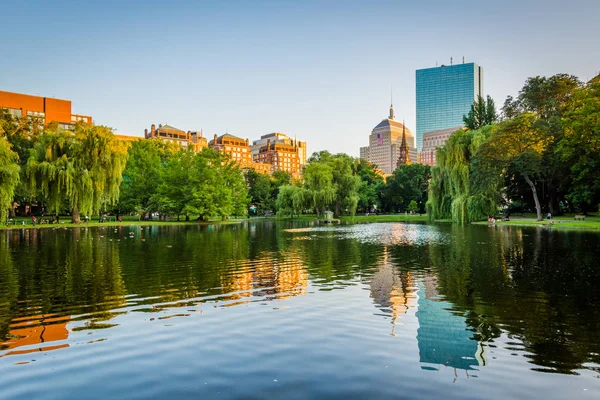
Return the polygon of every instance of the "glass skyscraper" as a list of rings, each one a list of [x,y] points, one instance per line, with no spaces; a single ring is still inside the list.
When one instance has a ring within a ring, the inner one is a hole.
[[[463,126],[463,115],[468,114],[471,106],[478,96],[483,96],[483,68],[474,63],[464,63],[448,66],[443,65],[439,67],[416,70],[416,135],[418,151],[422,151],[423,143],[423,134],[427,132]]]

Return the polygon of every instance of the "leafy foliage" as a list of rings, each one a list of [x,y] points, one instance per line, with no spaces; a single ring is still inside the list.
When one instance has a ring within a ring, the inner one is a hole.
[[[11,146],[7,139],[4,137],[0,136],[0,221],[4,221],[7,217],[7,212],[12,206],[15,190],[20,180],[20,171],[18,155],[12,151]]]
[[[46,131],[32,150],[27,165],[27,174],[30,182],[32,193],[38,193],[46,198],[49,209],[58,213],[64,200],[68,201],[72,214],[72,221],[76,223],[80,222],[80,213],[90,215],[99,213],[102,206],[116,203],[119,196],[119,189],[122,178],[122,172],[125,167],[127,154],[124,144],[116,140],[108,127],[78,124],[73,132],[60,129]]]
[[[494,123],[498,120],[498,116],[495,105],[494,100],[488,95],[485,101],[480,95],[471,106],[468,114],[463,116],[463,120],[466,127],[471,130],[475,130]]]

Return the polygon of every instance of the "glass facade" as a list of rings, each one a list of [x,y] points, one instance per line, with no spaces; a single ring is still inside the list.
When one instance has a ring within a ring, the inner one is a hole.
[[[416,70],[416,135],[418,151],[421,151],[423,146],[423,134],[427,132],[463,126],[463,115],[468,114],[471,105],[478,96],[483,96],[483,69],[475,63],[452,65]]]

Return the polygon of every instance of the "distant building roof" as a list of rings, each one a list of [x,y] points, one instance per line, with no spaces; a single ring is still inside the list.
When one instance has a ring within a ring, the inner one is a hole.
[[[226,133],[211,140],[209,144],[213,145],[216,144],[223,144],[223,140],[225,139],[238,141],[242,142],[246,142],[246,139],[243,139],[239,137]]]
[[[162,125],[164,126],[160,126],[157,130],[162,131],[174,131],[178,132],[185,133],[185,132],[177,128],[173,127],[169,125]]]
[[[400,122],[395,120],[389,119],[384,119],[373,129],[375,129],[387,127],[392,127],[390,126],[396,127],[400,129],[401,129],[405,126]],[[410,131],[408,131],[408,134],[411,135]]]

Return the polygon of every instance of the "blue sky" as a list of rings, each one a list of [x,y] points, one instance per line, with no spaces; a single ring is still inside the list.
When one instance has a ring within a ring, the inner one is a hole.
[[[228,132],[252,140],[272,131],[286,132],[308,142],[310,152],[324,149],[358,156],[359,147],[366,145],[371,129],[388,113],[390,90],[392,85],[397,119],[406,118],[407,126],[415,133],[415,70],[462,59],[482,65],[485,75],[485,90],[500,106],[508,94],[516,95],[527,77],[565,72],[587,80],[599,73],[600,1],[554,1],[386,1],[382,0],[360,1],[122,1],[12,1],[0,7],[0,33],[3,38],[3,56],[0,65],[0,90],[25,93],[73,100],[73,112],[93,116],[96,123],[110,126],[120,133],[140,136],[152,124],[167,123],[184,130],[203,130],[207,137]]]

